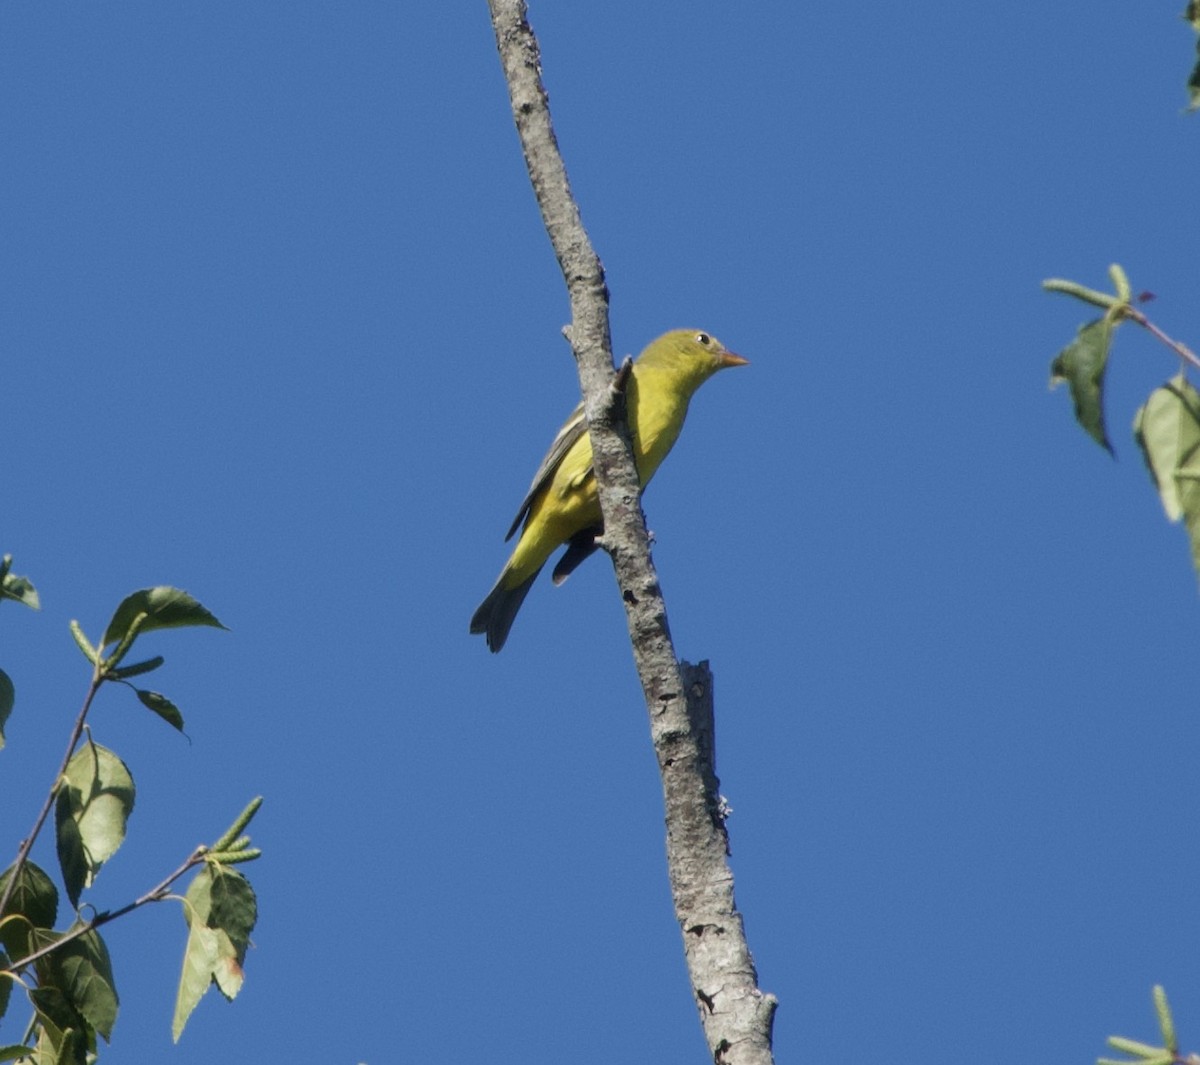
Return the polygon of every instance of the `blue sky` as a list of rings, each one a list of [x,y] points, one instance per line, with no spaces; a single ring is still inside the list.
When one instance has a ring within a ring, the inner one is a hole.
[[[7,491],[0,542],[42,592],[43,611],[0,610],[0,662],[18,686],[3,764],[0,844],[14,853],[53,771],[87,679],[66,623],[97,633],[126,592],[160,582],[186,587],[231,628],[147,636],[168,663],[155,680],[186,715],[190,744],[115,691],[93,713],[95,736],[126,758],[140,789],[129,838],[90,896],[103,909],[140,894],[261,792],[252,877],[262,908],[244,992],[232,1007],[209,995],[172,1051],[169,1022],[185,928],[175,907],[152,907],[109,928],[123,1008],[106,1062],[395,1061],[695,1062],[704,1058],[665,882],[659,785],[610,566],[596,557],[559,589],[537,585],[498,657],[466,625],[507,555],[501,538],[554,431],[577,400],[564,290],[528,188],[484,3],[32,4],[0,8],[2,457]],[[737,893],[764,988],[779,995],[778,1059],[832,1061],[852,1053],[931,1062],[1094,1059],[1110,1031],[1151,1038],[1150,985],[1167,984],[1187,1048],[1199,1045],[1194,770],[1199,733],[1192,682],[1200,609],[1184,532],[1167,524],[1126,429],[1137,404],[1176,368],[1149,340],[1122,329],[1109,382],[1115,465],[1072,424],[1066,392],[1047,394],[1048,362],[1089,313],[1038,288],[1054,274],[1100,286],[1119,260],[1163,328],[1196,346],[1196,122],[1181,113],[1194,44],[1175,4],[908,5],[685,4],[532,4],[558,133],[589,230],[608,270],[617,353],[635,352],[666,328],[704,327],[752,362],[707,384],[645,503],[679,654],[715,668],[721,788],[729,801]]]

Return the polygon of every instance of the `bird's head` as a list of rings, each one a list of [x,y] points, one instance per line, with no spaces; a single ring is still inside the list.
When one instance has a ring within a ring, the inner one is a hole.
[[[651,343],[637,361],[648,369],[671,372],[690,382],[694,388],[719,370],[729,367],[746,365],[748,360],[728,350],[711,334],[700,330],[682,329],[666,333]]]

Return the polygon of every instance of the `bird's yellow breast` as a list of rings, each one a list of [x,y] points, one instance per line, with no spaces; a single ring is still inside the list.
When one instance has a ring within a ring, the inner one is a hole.
[[[627,393],[627,409],[640,485],[646,486],[678,438],[686,415],[690,396],[673,387],[653,371],[635,367]]]
[[[525,526],[506,568],[504,580],[510,588],[524,582],[543,565],[556,548],[584,529],[600,525],[602,520],[593,470],[593,453],[589,434],[585,432],[563,457],[550,483],[532,503]],[[692,394],[707,374],[681,374],[678,365],[646,365],[644,360],[634,365],[627,387],[627,413],[640,485],[645,488],[679,437]]]

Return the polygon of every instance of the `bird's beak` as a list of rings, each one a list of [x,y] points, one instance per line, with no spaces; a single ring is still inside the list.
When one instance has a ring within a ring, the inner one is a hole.
[[[720,357],[721,368],[740,366],[749,364],[749,360],[735,353],[725,351]]]

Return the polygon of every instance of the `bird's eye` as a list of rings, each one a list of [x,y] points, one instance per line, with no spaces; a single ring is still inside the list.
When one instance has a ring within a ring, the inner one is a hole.
[[[702,345],[708,347],[711,342],[711,338],[708,334],[701,332],[696,335],[696,341]]]

